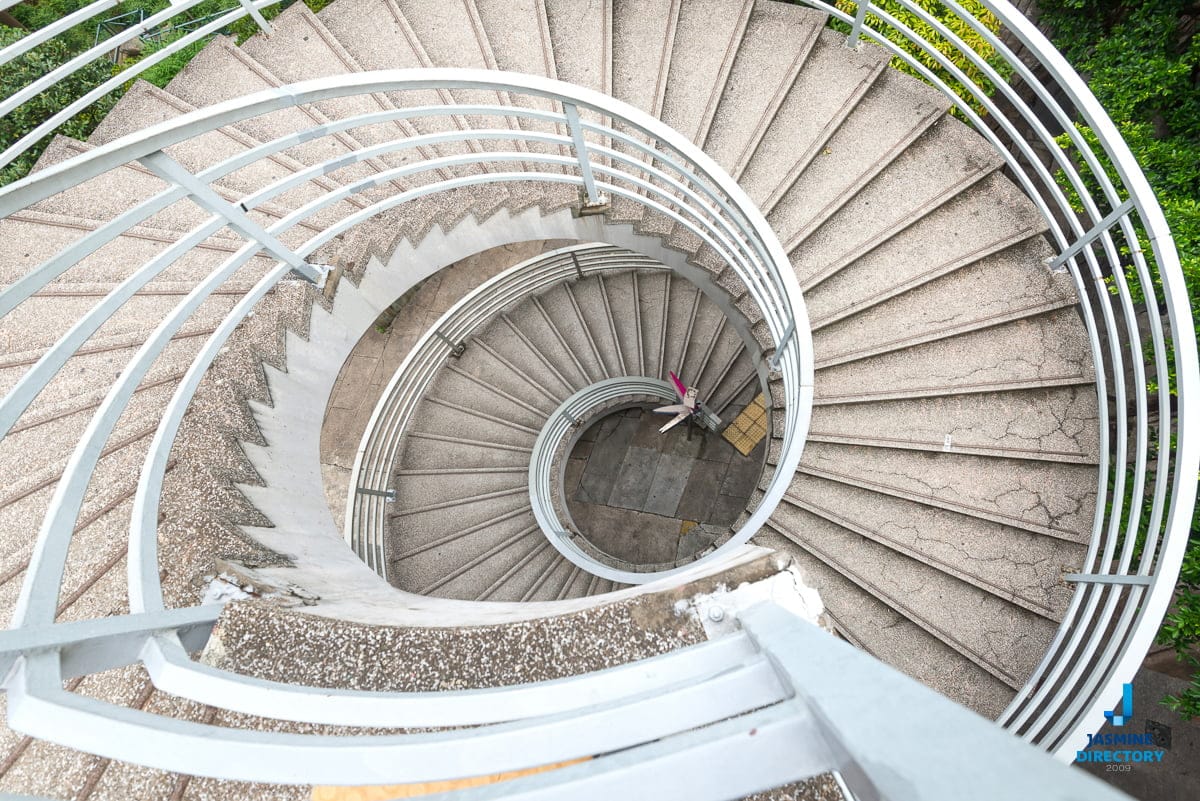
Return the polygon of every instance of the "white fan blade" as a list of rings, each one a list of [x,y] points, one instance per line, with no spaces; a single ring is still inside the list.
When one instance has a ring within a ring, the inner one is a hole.
[[[670,414],[686,412],[691,412],[690,408],[682,404],[676,404],[662,407],[654,409],[654,413],[661,413]]]
[[[673,419],[659,429],[659,433],[664,433],[685,420],[690,416],[690,413],[686,411],[682,411]]]

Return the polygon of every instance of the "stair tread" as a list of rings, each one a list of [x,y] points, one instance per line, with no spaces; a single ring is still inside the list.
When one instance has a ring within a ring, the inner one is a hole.
[[[947,340],[940,340],[819,370],[815,396],[822,401],[847,401],[853,399],[899,397],[905,394],[945,394],[952,391],[980,391],[1019,384],[1044,384],[1084,383],[1090,380],[1091,359],[1086,333],[1074,309],[1063,309],[963,334]]]
[[[758,0],[753,5],[746,29],[703,144],[706,152],[735,177],[739,175],[761,140],[774,114],[797,78],[825,20],[825,15],[812,10],[767,0]]]
[[[1000,597],[1006,597],[1041,615],[1057,621],[1066,610],[1073,589],[1062,580],[1062,573],[1076,570],[1083,561],[1084,548],[991,521],[809,475],[797,474],[788,490],[785,501],[909,555],[926,560],[930,565],[972,582]]]
[[[935,451],[950,450],[980,454],[1094,463],[1098,457],[1098,419],[1094,389],[1087,387],[1054,387],[1038,390],[958,395],[943,397],[889,400],[872,403],[815,406],[809,436],[816,438],[832,437],[878,443],[882,447],[907,447]]]
[[[1020,316],[1029,316],[1057,306],[1073,306],[1077,301],[1072,280],[1065,274],[1055,274],[1046,269],[1043,260],[1049,249],[1041,239],[1027,241],[819,329],[814,334],[814,348],[818,364],[824,365],[927,340],[956,335],[974,326],[985,327]]]
[[[788,92],[739,179],[753,201],[761,207],[804,164],[808,154],[819,146],[845,115],[853,110],[858,100],[882,71],[888,58],[881,48],[868,47],[858,51],[850,51],[844,46],[845,36],[831,30],[823,30],[805,62],[804,68]]]
[[[806,277],[803,286],[810,315],[815,327],[907,290],[1034,237],[1045,226],[1012,183],[994,173],[867,252],[840,249],[827,255],[807,249],[805,265],[798,265]]]
[[[754,0],[692,0],[681,5],[675,33],[660,119],[697,144],[703,144],[740,44],[743,40]]]
[[[1085,542],[1090,536],[1095,500],[1095,468],[1084,465],[1053,464],[955,453],[918,453],[901,449],[885,449],[817,442],[808,444],[800,466],[805,472],[1003,523],[1073,542]]]
[[[1013,697],[1013,691],[973,662],[861,589],[819,560],[793,546],[788,546],[782,535],[758,535],[756,541],[792,554],[808,584],[816,587],[838,627],[844,627],[874,655],[917,680],[989,718],[998,716]]]
[[[888,166],[830,218],[814,229],[810,228],[797,234],[785,243],[785,247],[806,252],[841,252],[859,248],[873,240],[877,232],[893,231],[895,226],[946,201],[1003,164],[1001,155],[977,133],[950,115],[946,115],[902,152]]]
[[[818,554],[856,576],[893,605],[909,611],[910,615],[954,643],[954,647],[1006,683],[1019,687],[1036,666],[1058,627],[1056,623],[918,560],[906,556],[803,509],[787,505],[777,510],[772,521],[804,542]]]
[[[947,111],[948,101],[917,90],[913,85],[890,72],[885,71],[814,157],[797,179],[770,208],[766,218],[784,243],[788,243],[807,229],[822,221],[847,202],[872,178],[891,164],[922,134]]]

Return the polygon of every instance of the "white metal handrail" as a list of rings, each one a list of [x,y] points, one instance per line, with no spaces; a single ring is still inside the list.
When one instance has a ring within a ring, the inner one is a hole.
[[[1041,212],[1059,255],[1048,267],[1069,269],[1075,283],[1096,369],[1101,457],[1093,531],[1074,595],[1052,645],[999,722],[1068,761],[1084,743],[1084,734],[1098,729],[1123,684],[1134,675],[1172,598],[1196,498],[1195,477],[1200,460],[1200,440],[1191,429],[1189,412],[1200,389],[1189,302],[1176,248],[1159,205],[1132,153],[1090,90],[1042,33],[1006,0],[986,0],[983,4],[1050,77],[1046,84],[995,34],[953,0],[941,3],[990,46],[1016,80],[1032,90],[1039,107],[1031,108],[1002,74],[917,1],[897,0],[898,5],[945,41],[941,49],[873,2],[858,3],[855,15],[818,0],[798,0],[850,25],[850,45],[864,37],[883,47],[948,97],[964,117],[1003,154],[1007,167]],[[943,80],[905,48],[911,47],[932,58],[952,80]],[[973,81],[954,63],[965,58],[990,85]],[[1147,299],[1137,307],[1125,275],[1128,269]],[[1101,148],[1095,152],[1074,125],[1090,126]],[[1039,143],[1051,166],[1044,164],[1026,139],[1026,133]],[[1067,136],[1069,146],[1061,147],[1046,120]],[[880,32],[865,23],[869,16],[883,25]],[[1105,165],[1112,165],[1120,182],[1111,181]],[[1152,403],[1158,406],[1157,426],[1149,410]],[[1125,243],[1130,254],[1123,260],[1118,243]],[[986,110],[986,118],[973,109],[973,103]],[[1100,187],[1093,196],[1088,180]]]
[[[1036,97],[1040,107],[1032,110],[988,63],[912,0],[898,0],[982,72],[1005,102],[1003,106],[970,80],[934,45],[873,4],[864,2],[856,18],[826,3],[805,0],[887,49],[950,98],[970,122],[1005,156],[1007,167],[1044,216],[1061,261],[1076,281],[1097,373],[1100,414],[1101,459],[1095,525],[1078,584],[1057,638],[1001,721],[1031,741],[1065,756],[1072,752],[1136,670],[1170,601],[1188,533],[1200,456],[1200,441],[1189,423],[1200,380],[1187,296],[1173,239],[1148,183],[1118,132],[1083,82],[1034,26],[1004,0],[983,2],[1051,78],[1043,85],[1014,53],[952,0],[942,2],[980,35]],[[738,188],[714,177],[712,162],[698,157],[693,177],[714,194],[699,192],[723,222],[715,222],[707,209],[695,217],[668,202],[680,189],[656,186],[640,168],[637,182],[585,184],[594,162],[541,160],[570,173],[508,172],[477,181],[463,177],[405,193],[398,203],[450,188],[491,181],[546,180],[583,184],[589,195],[609,190],[678,210],[676,218],[705,229],[711,243],[733,245],[730,260],[762,306],[770,333],[784,343],[778,365],[789,390],[789,416],[784,441],[785,471],[795,467],[811,401],[811,353],[785,336],[792,323],[801,341],[808,336],[802,305],[792,321],[778,311],[799,300],[793,287],[770,271],[788,262],[774,238],[741,237],[769,229]],[[395,90],[402,76],[311,82],[225,103],[128,137],[0,191],[0,215],[6,216],[45,197],[218,126],[303,102],[367,92]],[[157,586],[153,509],[169,446],[191,393],[224,339],[262,293],[292,269],[285,265],[272,270],[205,346],[158,431],[139,489],[131,548],[131,600],[136,611],[162,608]],[[577,118],[570,109],[580,107],[618,118],[632,110],[605,97],[549,82],[532,85],[522,78],[505,83],[449,71],[429,71],[406,88],[499,88],[558,101],[564,113],[540,116],[526,109],[504,108],[498,115],[549,121],[570,134],[550,141],[578,154],[582,146],[597,153],[601,135],[644,154],[647,143]],[[1,314],[129,228],[189,193],[174,185],[72,245],[0,294]],[[310,137],[369,123],[339,121],[253,148],[197,176],[206,183]],[[657,163],[675,165],[679,153],[693,153],[683,138],[642,115],[630,127],[669,150]],[[861,24],[869,13],[907,42],[934,58],[959,86],[945,82],[887,37]],[[306,253],[389,205],[376,202],[310,240]],[[275,234],[344,198],[405,174],[395,171],[311,206]],[[1131,271],[1148,302],[1137,308],[1124,273],[1119,242],[1128,244]],[[25,398],[9,396],[0,412],[7,431],[37,391]],[[249,208],[308,179],[291,178],[242,201]],[[226,23],[223,18],[154,54],[161,59]],[[42,536],[29,575],[55,573]],[[309,169],[317,177],[363,159],[355,155]],[[1077,119],[1093,129],[1101,148],[1095,152],[1072,127]],[[1042,164],[1023,136],[1029,131],[1053,160],[1054,171]],[[1062,151],[1043,119],[1050,119],[1066,133],[1071,145]],[[21,142],[27,147],[66,118],[58,115]],[[454,169],[474,162],[467,158],[426,163],[427,169]],[[500,153],[507,165],[539,160],[535,153]],[[106,83],[72,105],[72,113],[112,89]],[[408,109],[369,116],[375,121],[421,116]],[[69,464],[61,486],[88,460],[83,452]],[[106,405],[106,414],[119,411],[121,390]],[[103,423],[96,423],[87,437],[101,443]],[[504,131],[504,141],[520,140],[530,132]],[[1110,182],[1103,164],[1113,164],[1120,182]],[[963,98],[981,104],[988,117],[979,116]],[[1094,197],[1078,166],[1101,190]],[[1158,382],[1156,394],[1144,390],[1148,379]],[[1153,487],[1146,487],[1146,474],[1153,463]],[[1133,475],[1126,507],[1126,473]],[[33,616],[45,621],[47,603]],[[1168,351],[1177,371],[1170,379]],[[1148,251],[1138,244],[1143,231]]]
[[[218,17],[173,41],[145,57],[125,66],[112,77],[73,100],[0,153],[0,167],[8,164],[50,135],[57,127],[105,96],[176,53],[248,16],[252,18],[263,32],[269,34],[272,30],[260,11],[278,4],[282,0],[239,0],[239,5]],[[31,99],[57,85],[97,59],[146,32],[169,22],[207,0],[174,0],[168,7],[109,37],[57,67],[6,98],[0,98],[0,117],[8,115]],[[31,31],[0,51],[0,67],[80,24],[93,19],[118,4],[120,0],[97,0],[92,3],[40,29]]]
[[[50,347],[0,403],[0,433],[7,433],[69,359],[130,297],[219,229],[233,230],[247,243],[207,276],[159,323],[109,389],[69,459],[51,499],[23,582],[12,634],[0,634],[0,650],[15,649],[8,686],[12,726],[87,750],[174,769],[200,772],[227,776],[231,753],[255,753],[246,763],[244,778],[347,781],[367,762],[386,756],[392,778],[446,770],[421,763],[433,740],[364,737],[353,739],[243,732],[161,719],[65,693],[55,677],[87,666],[88,655],[109,654],[105,668],[141,660],[155,679],[178,693],[220,702],[219,694],[254,695],[261,683],[194,664],[186,657],[185,640],[204,630],[191,618],[176,618],[165,608],[157,560],[158,503],[171,444],[198,383],[231,334],[273,286],[292,272],[321,283],[326,268],[311,263],[309,255],[348,229],[388,209],[445,191],[487,184],[574,184],[592,201],[603,193],[642,204],[696,234],[743,278],[777,347],[773,356],[789,396],[801,399],[787,407],[784,476],[790,477],[807,427],[812,358],[798,289],[782,249],[749,199],[715,164],[679,135],[636,109],[579,88],[539,78],[469,70],[424,70],[343,76],[274,89],[182,116],[55,165],[0,190],[0,215],[6,216],[107,172],[139,164],[167,182],[167,188],[95,229],[0,293],[0,312],[9,311],[121,234],[185,198],[205,211],[204,222],[126,278]],[[131,397],[166,346],[217,288],[261,253],[277,260],[233,306],[205,342],[172,394],[140,472],[131,515],[128,560],[130,615],[125,626],[86,633],[53,623],[68,550],[92,473]],[[556,134],[522,130],[447,131],[360,148],[286,176],[244,198],[231,199],[213,185],[222,177],[302,142],[382,121],[463,114],[473,107],[451,106],[405,108],[322,124],[255,146],[193,175],[164,151],[194,136],[262,114],[326,98],[430,89],[490,89],[552,100],[561,113],[506,106],[475,107],[491,115],[550,123]],[[275,196],[351,165],[442,144],[452,154],[414,159],[329,189],[273,222],[259,223],[251,213]],[[773,682],[758,668],[711,678],[744,686],[736,705],[768,703]],[[249,704],[260,713],[287,719],[296,695],[277,688]],[[400,185],[331,223],[317,224],[315,215],[346,199]],[[503,736],[482,733],[477,746],[511,768],[511,743],[523,736],[517,730]],[[641,731],[630,740],[585,746],[577,733],[569,736],[571,753],[583,754],[643,741]],[[693,681],[660,695],[663,702],[715,691]],[[641,714],[631,698],[595,720]],[[668,726],[686,728],[699,722],[663,707]],[[612,120],[622,131],[580,120],[578,108]],[[106,718],[123,736],[95,739],[96,722]],[[79,642],[121,644],[119,659],[107,646],[93,653]],[[649,164],[605,146],[604,141],[651,157]],[[546,737],[559,723],[528,727],[528,737]],[[20,645],[29,632],[39,633],[35,652]],[[549,152],[535,152],[512,144],[551,145]],[[168,740],[179,745],[167,759],[161,745]],[[316,233],[293,245],[301,226]],[[472,142],[471,152],[452,152],[462,142]],[[471,172],[477,165],[491,165],[495,172]],[[582,718],[567,728],[584,732]]]
[[[567,560],[593,575],[618,583],[640,584],[677,575],[699,560],[689,560],[660,564],[633,564],[607,553],[585,537],[586,547],[580,545],[559,515],[556,500],[556,466],[561,469],[564,461],[562,450],[570,444],[570,436],[583,419],[618,400],[632,396],[677,400],[674,386],[661,379],[642,376],[626,376],[606,379],[585,387],[564,400],[548,417],[533,446],[528,473],[529,499],[535,518],[552,546]]]

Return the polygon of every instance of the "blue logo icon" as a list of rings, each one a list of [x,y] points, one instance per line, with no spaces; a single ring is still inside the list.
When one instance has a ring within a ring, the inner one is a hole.
[[[1116,714],[1112,711],[1104,711],[1105,717],[1111,721],[1114,726],[1122,726],[1133,717],[1133,690],[1131,682],[1123,684],[1122,709],[1122,714]]]

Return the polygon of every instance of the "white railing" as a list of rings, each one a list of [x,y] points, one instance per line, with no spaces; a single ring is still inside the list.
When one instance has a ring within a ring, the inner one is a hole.
[[[117,90],[146,71],[188,47],[248,16],[252,18],[262,31],[269,34],[272,30],[260,11],[277,5],[282,0],[240,0],[238,5],[161,47],[143,58],[122,64],[112,77],[89,89],[77,98],[71,98],[61,109],[26,132],[0,154],[0,167],[5,166],[49,136],[55,129],[108,94]],[[129,26],[80,53],[0,101],[0,117],[6,116],[108,53],[144,34],[185,19],[184,13],[208,0],[174,0],[168,7]],[[42,28],[30,32],[0,51],[0,69],[40,45],[52,40],[76,26],[88,23],[118,5],[121,0],[98,0]],[[0,10],[16,5],[21,0],[0,0]]]
[[[585,206],[621,197],[667,217],[711,247],[744,281],[777,348],[767,352],[791,400],[785,412],[784,455],[775,483],[777,503],[800,456],[811,402],[812,359],[804,308],[789,264],[772,232],[742,190],[688,140],[634,108],[588,90],[530,76],[467,70],[424,70],[356,74],[301,83],[218,104],[158,125],[46,169],[0,190],[0,217],[14,214],[99,176],[132,167],[155,174],[167,187],[95,228],[0,292],[0,314],[6,314],[110,242],[160,212],[200,208],[202,222],[127,276],[43,353],[0,403],[0,435],[6,435],[70,359],[131,297],[219,230],[233,231],[246,243],[217,268],[201,278],[144,341],[110,387],[75,446],[48,503],[9,631],[0,635],[0,652],[8,654],[9,725],[80,749],[172,770],[265,781],[353,782],[369,766],[388,765],[379,780],[444,776],[448,757],[428,760],[438,736],[350,738],[235,731],[120,708],[62,690],[62,676],[141,662],[159,687],[217,706],[248,705],[271,717],[293,718],[306,691],[246,679],[193,663],[186,653],[216,616],[214,608],[166,610],[157,555],[160,496],[172,443],[197,386],[233,331],[275,284],[294,272],[320,285],[328,269],[311,261],[311,254],[355,225],[411,201],[456,189],[492,185],[542,187],[558,184],[580,187]],[[142,380],[174,337],[217,289],[260,253],[276,260],[226,313],[189,365],[162,414],[140,472],[129,524],[128,583],[130,614],[82,624],[55,624],[57,600],[88,485],[110,437]],[[761,667],[723,674],[732,706],[701,700],[726,691],[697,681],[645,704],[629,704],[587,715],[469,736],[480,771],[507,770],[536,742],[559,742],[549,760],[620,749],[670,731],[680,731],[770,702],[775,682],[763,672]],[[296,130],[192,174],[164,151],[183,141],[264,114],[332,98],[429,90],[479,90],[551,103],[556,111],[506,105],[405,106]],[[370,124],[478,115],[511,123],[505,127],[412,135],[346,152],[290,174],[240,198],[219,179],[303,143]],[[257,215],[273,200],[322,176],[375,159],[384,161],[374,174],[335,185],[270,222]],[[350,704],[326,707],[327,719],[358,726]],[[324,214],[349,197],[359,201],[347,215],[331,222]],[[448,154],[428,157],[422,149],[440,147]],[[526,715],[513,706],[503,713],[515,719]],[[650,719],[664,720],[664,726],[632,725]]]
[[[941,3],[990,46],[1013,77],[1007,78],[916,1],[896,1],[944,41],[940,49],[874,3],[858,3],[855,15],[842,12],[831,3],[799,0],[851,26],[850,47],[863,38],[881,46],[946,95],[966,120],[1004,156],[1008,170],[1041,211],[1058,256],[1046,267],[1069,270],[1081,299],[1079,307],[1091,345],[1099,404],[1100,463],[1095,521],[1081,572],[1067,576],[1077,587],[1053,644],[998,722],[1067,761],[1105,721],[1101,713],[1119,701],[1122,683],[1132,680],[1172,599],[1195,505],[1200,439],[1192,429],[1200,382],[1189,301],[1175,244],[1152,189],[1118,130],[1079,76],[1038,29],[1005,0],[986,0],[983,4],[1049,76],[1046,84],[995,34],[953,0]],[[923,65],[907,48],[918,50],[938,63],[948,80]],[[1094,151],[1074,124],[1082,123],[1093,130],[1100,149]],[[955,63],[961,57],[984,79],[975,83]],[[1037,105],[1026,104],[1018,90],[1022,85],[1033,92]],[[1055,141],[1059,131],[1066,135],[1066,147]]]
[[[7,432],[74,351],[138,290],[205,238],[228,225],[249,243],[202,283],[163,321],[112,386],[66,467],[43,522],[11,631],[0,639],[8,664],[11,725],[122,759],[160,760],[160,767],[230,776],[231,764],[261,780],[319,760],[305,778],[345,777],[364,761],[393,756],[392,744],[345,747],[328,739],[238,733],[207,727],[179,734],[168,724],[171,747],[163,748],[161,723],[92,700],[63,697],[62,668],[93,670],[154,658],[150,645],[167,643],[184,686],[229,689],[186,660],[183,649],[215,613],[209,609],[165,611],[157,578],[156,513],[167,455],[188,400],[225,339],[270,287],[293,270],[320,282],[324,272],[307,257],[332,238],[381,211],[440,191],[488,183],[533,181],[582,185],[590,202],[604,193],[641,202],[695,233],[725,257],[750,289],[780,350],[774,355],[789,397],[780,474],[789,474],[799,457],[811,395],[811,357],[802,305],[783,252],[746,196],[679,135],[635,110],[601,95],[547,80],[435,69],[416,73],[380,73],[308,82],[232,101],[165,123],[45,170],[0,192],[3,217],[112,169],[138,162],[167,180],[168,188],[83,237],[0,293],[1,315],[119,235],[185,197],[205,209],[210,218],[124,281],[33,366],[0,405],[0,432]],[[900,58],[955,102],[963,116],[1004,155],[1010,172],[1042,212],[1060,257],[1049,267],[1068,269],[1075,280],[1097,370],[1101,447],[1096,522],[1077,588],[1055,641],[1000,722],[1030,741],[1067,758],[1099,724],[1141,662],[1172,597],[1195,500],[1200,441],[1192,429],[1200,376],[1185,285],[1169,227],[1137,162],[1085,84],[1043,36],[1005,0],[984,2],[1050,78],[1043,84],[1004,43],[951,0],[944,4],[980,35],[1037,101],[1031,108],[1002,75],[915,2],[898,0],[982,72],[992,86],[974,85],[941,50],[872,4],[863,4],[857,18],[822,2],[810,2]],[[54,624],[55,602],[81,498],[104,443],[149,364],[218,284],[263,250],[281,261],[234,308],[192,363],[157,431],[139,482],[130,536],[130,615],[78,625]],[[222,125],[323,98],[430,88],[497,90],[552,100],[553,112],[494,105],[406,108],[325,124],[263,144],[191,176],[161,150]],[[502,129],[433,134],[366,148],[303,170],[234,203],[212,189],[213,181],[294,145],[357,126],[448,114],[517,118],[552,127],[553,133]],[[345,166],[412,148],[468,142],[520,141],[573,154],[565,156],[522,150],[463,153],[397,167],[329,192],[271,225],[260,225],[246,213],[286,191]],[[314,214],[377,186],[439,172],[450,175],[368,204],[291,249],[280,242]],[[944,81],[887,38],[861,23],[869,14],[940,64],[953,81]],[[266,715],[287,717],[282,695],[264,694]],[[1099,145],[1094,151],[1074,127],[1076,120],[1092,128]],[[649,165],[603,144],[611,140],[654,160]],[[503,164],[508,171],[462,175],[460,168]],[[686,717],[675,707],[656,711],[676,722]],[[219,679],[238,688],[250,686],[244,679],[223,675]],[[1070,140],[1064,149],[1054,139],[1059,130]],[[1027,136],[1050,158],[1043,164]],[[542,728],[543,742],[560,735]],[[590,119],[616,119],[611,128]]]
[[[674,402],[679,399],[673,384],[660,379],[641,376],[625,376],[602,380],[583,388],[566,399],[548,416],[533,446],[528,473],[529,498],[535,519],[552,546],[566,559],[589,573],[618,583],[639,584],[674,576],[702,559],[687,558],[664,563],[632,563],[607,553],[580,531],[564,522],[560,514],[562,477],[569,451],[577,439],[572,439],[572,432],[581,433],[586,422],[622,399],[634,397],[640,401],[652,399],[662,402]]]

